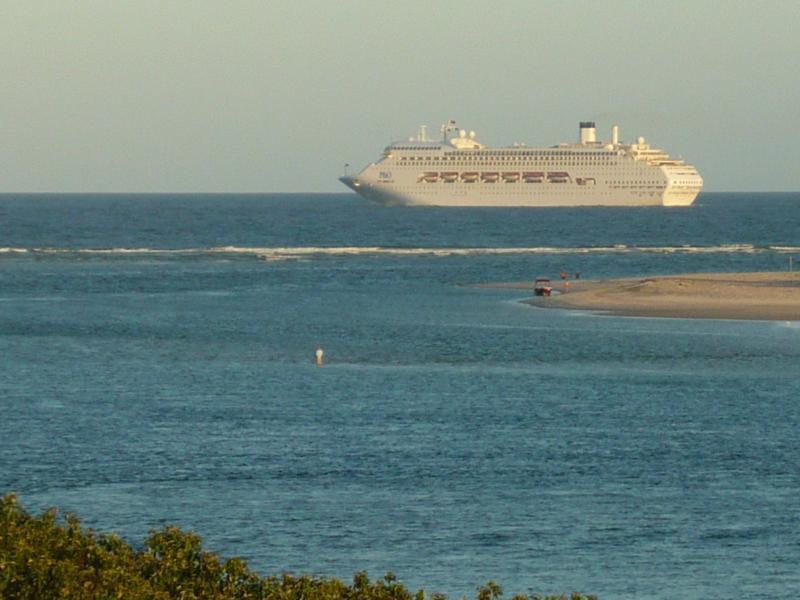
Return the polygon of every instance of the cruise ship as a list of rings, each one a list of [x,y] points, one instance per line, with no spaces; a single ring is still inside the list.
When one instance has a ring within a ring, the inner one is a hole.
[[[594,122],[580,122],[578,142],[545,147],[532,147],[522,144],[490,149],[477,141],[475,132],[457,128],[453,120],[441,126],[440,140],[429,140],[425,125],[410,140],[392,143],[385,148],[380,159],[356,174],[345,173],[339,180],[366,199],[383,204],[453,206],[690,206],[702,188],[703,180],[695,167],[648,144],[642,136],[627,145],[619,140],[619,126],[612,126],[610,142],[598,141]]]

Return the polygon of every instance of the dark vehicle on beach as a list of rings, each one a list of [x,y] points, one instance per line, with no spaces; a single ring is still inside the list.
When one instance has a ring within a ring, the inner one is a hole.
[[[552,292],[552,289],[550,281],[548,278],[536,278],[534,285],[534,296],[550,296]]]

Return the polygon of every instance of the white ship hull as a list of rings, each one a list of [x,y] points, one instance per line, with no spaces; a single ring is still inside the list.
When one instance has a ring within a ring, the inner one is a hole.
[[[346,175],[339,180],[363,197],[380,204],[397,205],[528,207],[571,206],[690,206],[697,196],[703,183],[696,168],[647,145],[641,137],[636,144],[620,144],[616,139],[608,144],[594,141],[594,123],[583,123],[581,131],[582,142],[545,148],[519,147],[487,149],[462,132],[459,138],[437,142],[421,139],[395,143],[386,148],[381,160],[368,166],[356,175]]]

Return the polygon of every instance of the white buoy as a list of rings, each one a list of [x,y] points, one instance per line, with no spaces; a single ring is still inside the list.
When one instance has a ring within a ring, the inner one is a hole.
[[[323,363],[324,352],[320,345],[318,346],[315,353],[316,360],[316,364],[319,368],[320,367],[324,364]]]

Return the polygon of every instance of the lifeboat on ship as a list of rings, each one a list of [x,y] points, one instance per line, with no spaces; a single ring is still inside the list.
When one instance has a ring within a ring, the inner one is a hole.
[[[455,182],[458,178],[458,172],[443,172],[439,175],[443,182],[447,183],[451,183]]]
[[[486,183],[494,183],[498,181],[499,177],[499,173],[495,172],[483,172],[481,175],[481,180]]]
[[[515,183],[519,181],[520,177],[520,172],[503,172],[502,177],[503,181],[507,183]]]
[[[437,172],[423,172],[418,179],[418,181],[423,181],[427,183],[434,183],[438,181],[439,175]]]
[[[544,176],[544,172],[524,172],[522,175],[523,181],[526,183],[542,183]]]
[[[479,177],[479,172],[465,172],[461,174],[461,178],[462,182],[467,183],[476,183]]]
[[[569,180],[569,174],[566,172],[548,172],[548,183],[567,183]]]

